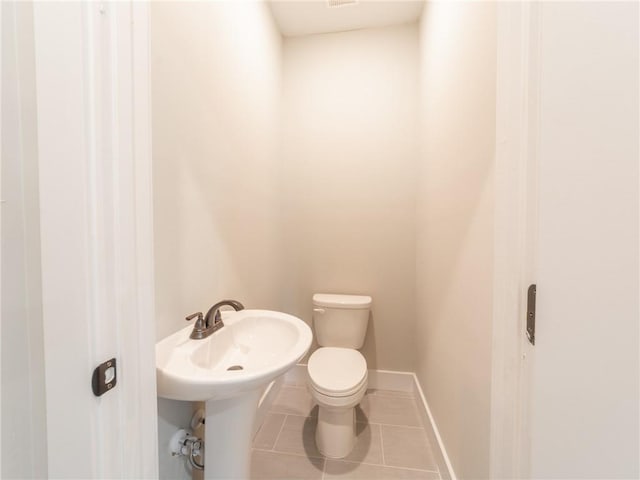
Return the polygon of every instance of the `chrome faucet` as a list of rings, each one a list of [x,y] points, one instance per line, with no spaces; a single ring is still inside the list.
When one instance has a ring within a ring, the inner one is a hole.
[[[203,339],[207,337],[224,326],[221,316],[220,309],[223,306],[230,306],[237,311],[244,309],[244,307],[240,302],[233,300],[222,300],[211,307],[203,317],[202,312],[197,312],[186,317],[187,322],[197,317],[192,334],[191,332],[190,338],[195,339]]]

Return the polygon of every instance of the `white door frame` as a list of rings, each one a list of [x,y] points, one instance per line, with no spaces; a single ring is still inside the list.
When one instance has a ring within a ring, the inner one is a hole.
[[[525,361],[533,348],[526,339],[526,293],[529,285],[535,283],[537,144],[538,101],[539,95],[538,61],[540,40],[539,5],[536,1],[498,2],[496,137],[496,146],[494,298],[490,466],[491,478],[529,478],[529,456],[530,446],[528,435],[530,373]]]
[[[2,396],[0,393],[0,476],[2,472],[2,434],[1,436],[2,428]],[[1,153],[0,156],[0,202],[2,198],[2,167]],[[2,13],[3,9],[0,4],[0,39],[2,39]],[[2,124],[2,115],[0,115],[0,144],[2,144],[3,135]],[[0,240],[2,237],[1,231],[2,219],[2,208],[0,208]],[[2,320],[0,316],[0,347],[2,344],[2,337],[1,333],[2,331],[1,324]],[[2,91],[2,73],[0,70],[0,92]],[[2,367],[1,360],[2,356],[0,353],[0,377],[1,375]],[[2,291],[1,284],[2,286],[2,276],[0,273],[0,292]],[[2,311],[1,307],[2,303],[2,295],[0,294],[0,311]],[[0,93],[0,109],[2,108],[2,96]],[[2,68],[0,62],[0,69]],[[0,379],[0,386],[1,384],[1,377]]]
[[[40,182],[43,308],[49,478],[158,478],[155,376],[152,225],[148,4],[135,2],[111,3],[35,3],[34,18]],[[115,390],[95,398],[90,387],[91,372],[100,363],[114,356],[118,360],[118,382]]]

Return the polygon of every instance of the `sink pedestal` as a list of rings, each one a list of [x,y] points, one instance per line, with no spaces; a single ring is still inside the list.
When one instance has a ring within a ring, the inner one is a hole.
[[[253,426],[262,389],[259,388],[230,398],[207,401],[205,411],[205,459],[204,480],[223,479],[250,479],[250,462]]]

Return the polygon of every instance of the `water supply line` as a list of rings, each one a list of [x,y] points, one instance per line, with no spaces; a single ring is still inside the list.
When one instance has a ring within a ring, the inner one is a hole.
[[[192,468],[199,470],[204,470],[204,459],[201,463],[197,460],[197,456],[203,458],[203,449],[204,441],[193,435],[189,430],[181,429],[174,433],[169,444],[169,449],[172,456],[186,456]]]

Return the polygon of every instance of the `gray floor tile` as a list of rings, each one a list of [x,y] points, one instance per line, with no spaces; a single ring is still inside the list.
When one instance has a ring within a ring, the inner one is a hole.
[[[312,416],[317,415],[317,408],[314,408],[315,403],[305,387],[297,387],[284,385],[281,389],[276,398],[270,410],[273,413],[280,413],[303,416]]]
[[[288,415],[285,421],[281,432],[274,447],[275,451],[286,453],[293,453],[303,455],[310,457],[323,457],[316,448],[315,435],[317,421],[317,417],[307,417]]]
[[[423,428],[414,428],[395,426],[382,425],[382,443],[384,459],[386,465],[390,466],[438,471],[437,462],[431,450],[426,433]]]
[[[258,450],[253,450],[251,462],[251,478],[254,479],[321,479],[324,465],[324,459],[278,453]]]
[[[371,425],[359,422],[356,426],[356,432],[357,436],[356,443],[353,450],[348,456],[344,458],[345,461],[360,462],[374,464],[383,464],[380,425]]]
[[[428,433],[422,426],[415,398],[407,392],[369,390],[357,410],[357,441],[353,451],[345,459],[333,460],[322,458],[315,444],[315,432],[317,425],[317,408],[305,387],[290,386],[284,385],[279,393],[263,425],[254,439],[254,450],[252,454],[252,478],[263,479],[321,479],[323,474],[327,478],[398,479],[420,479],[435,480],[441,478],[438,472],[437,458],[433,453]]]
[[[285,414],[267,413],[262,425],[253,440],[253,446],[256,448],[269,450],[273,448],[283,425],[286,416]]]
[[[312,457],[322,457],[316,446],[315,435],[317,424],[317,418],[311,417],[288,416],[273,449],[279,452],[300,454]],[[358,423],[356,429],[357,439],[353,450],[344,460],[377,464],[382,464],[382,447],[380,426]]]
[[[422,427],[420,417],[415,399],[408,397],[399,397],[380,395],[366,395],[363,399],[356,411],[358,421],[393,425]]]
[[[435,472],[422,471],[366,464],[332,460],[327,460],[324,477],[326,479],[337,478],[360,479],[382,480],[399,479],[412,479],[439,480],[439,475]]]
[[[391,390],[371,389],[367,389],[367,395],[389,396],[396,397],[415,398],[414,392],[408,392]]]

